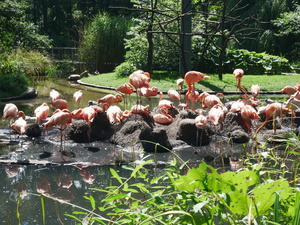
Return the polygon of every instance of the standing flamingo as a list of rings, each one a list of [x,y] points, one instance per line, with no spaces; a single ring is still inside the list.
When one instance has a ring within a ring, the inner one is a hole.
[[[150,86],[149,81],[150,83],[150,74],[147,72],[141,71],[143,70],[138,70],[129,75],[129,80],[131,85],[137,90],[139,88],[146,87],[144,88],[149,88]],[[137,100],[136,104],[140,104],[139,103],[138,93],[136,93],[136,100]]]
[[[53,101],[61,98],[61,94],[57,91],[53,89],[52,89],[49,94],[51,99],[51,101]]]
[[[260,88],[259,85],[252,85],[251,87],[252,97],[253,95],[253,100],[257,101],[258,99],[257,98],[260,92]]]
[[[124,94],[125,94],[125,100],[124,98],[125,102],[125,108],[127,105],[127,95],[129,95],[133,93],[134,92],[133,87],[132,85],[128,83],[125,83],[121,85],[116,88],[116,91],[118,91]]]
[[[82,90],[80,90],[76,91],[73,95],[73,98],[78,105],[79,108],[79,103],[81,102],[83,95]]]
[[[8,119],[10,120],[18,117],[18,109],[16,105],[12,103],[7,103],[9,104],[6,104],[3,110],[3,114],[2,118],[4,119]]]
[[[116,88],[116,92],[117,91],[121,92],[125,94],[129,94],[129,95],[133,93],[134,91],[132,85],[128,83],[125,83],[121,85]]]
[[[266,117],[265,121],[262,124],[256,131],[256,133],[255,138],[257,134],[265,125],[266,125],[270,117],[272,116],[275,123],[275,118],[279,116],[281,116],[289,112],[290,114],[291,112],[294,117],[295,115],[295,113],[290,109],[284,106],[283,104],[279,103],[273,103],[268,105],[267,105],[265,109]],[[276,134],[276,126],[274,126],[274,134]]]
[[[97,109],[91,106],[89,106],[82,109],[82,119],[86,120],[88,122],[89,126],[90,124],[94,119],[97,115]]]
[[[138,87],[137,92],[139,96],[149,97],[153,96],[157,96],[158,92],[158,88],[154,87],[148,87],[150,88],[142,87],[140,88],[139,89]]]
[[[237,80],[237,87],[246,94],[247,94],[247,92],[245,88],[241,86],[241,80],[244,74],[244,71],[241,69],[235,69],[233,72],[233,74]]]
[[[192,102],[191,107],[192,110],[195,110],[195,105],[199,98],[199,96],[200,96],[198,91],[195,91],[195,89],[194,85],[190,85],[190,90],[187,94],[186,96],[188,99],[189,100]]]
[[[178,80],[177,78],[176,84],[179,88],[179,95],[181,96],[182,91],[183,89],[184,79],[180,78]]]
[[[180,104],[180,97],[179,91],[178,93],[175,89],[171,88],[170,88],[167,93],[170,98],[170,99],[177,100],[179,101]]]
[[[60,110],[61,109],[57,109],[50,118],[49,121],[46,122],[42,124],[43,128],[44,126],[47,133],[53,126],[58,126],[60,131],[61,137],[61,147],[62,145],[63,135],[62,131],[63,132],[64,127],[71,124],[72,122],[72,116],[70,111],[66,109]]]
[[[180,78],[178,79],[177,79],[176,83],[179,88],[180,93],[183,89],[183,87],[184,79]]]
[[[150,74],[147,72],[141,71],[143,70],[140,70],[133,72],[129,77],[130,84],[136,88],[134,89],[137,89],[143,87],[150,87],[150,83],[149,85],[150,79]]]
[[[184,78],[188,86],[188,90],[186,94],[186,108],[189,108],[189,106],[188,102],[189,96],[191,92],[195,91],[194,84],[195,83],[200,81],[204,79],[209,79],[210,77],[200,72],[196,71],[190,71],[185,74],[185,78]]]
[[[36,119],[38,122],[39,124],[42,120],[46,120],[49,114],[49,107],[47,103],[43,103],[43,104],[36,108],[34,112],[34,113],[36,117]]]
[[[260,119],[260,118],[256,110],[250,105],[245,105],[241,110],[241,115],[243,122],[248,129],[248,132],[251,133],[252,133],[251,125],[251,121],[256,119]]]
[[[294,87],[290,86],[286,86],[279,91],[285,94],[291,95],[296,93],[297,91],[298,90]]]

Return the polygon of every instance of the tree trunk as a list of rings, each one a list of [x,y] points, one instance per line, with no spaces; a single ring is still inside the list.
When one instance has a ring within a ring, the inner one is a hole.
[[[182,15],[183,15],[181,19],[181,48],[180,69],[180,75],[182,76],[191,69],[191,34],[191,15],[186,15],[187,13],[191,13],[192,6],[190,0],[182,0]]]

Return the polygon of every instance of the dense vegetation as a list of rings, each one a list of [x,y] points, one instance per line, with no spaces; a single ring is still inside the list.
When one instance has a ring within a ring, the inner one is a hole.
[[[243,67],[247,74],[276,73],[283,71],[287,72],[291,70],[290,65],[298,67],[299,55],[299,43],[298,20],[299,12],[298,1],[248,1],[244,0],[224,1],[206,1],[194,0],[189,12],[182,11],[181,2],[155,0],[151,1],[130,0],[122,1],[100,1],[64,0],[48,1],[6,0],[1,2],[0,17],[1,24],[0,53],[6,53],[16,47],[51,53],[55,59],[64,60],[63,65],[56,65],[57,69],[68,68],[64,75],[75,71],[80,72],[86,69],[91,73],[98,72],[110,72],[118,65],[117,72],[124,75],[137,68],[151,72],[155,70],[176,71],[190,69],[219,74],[231,72],[238,66]],[[187,22],[182,19],[191,15],[192,25],[188,32],[191,43],[190,55],[185,55],[186,50],[184,42],[190,41],[178,34],[185,32],[181,27]],[[241,53],[245,48],[249,56],[237,62],[237,50]],[[278,63],[276,69],[270,69],[270,64]],[[264,58],[258,59],[259,54],[264,54]],[[64,52],[60,47],[67,47]],[[63,74],[58,71],[54,74]],[[249,64],[255,66],[245,67]]]

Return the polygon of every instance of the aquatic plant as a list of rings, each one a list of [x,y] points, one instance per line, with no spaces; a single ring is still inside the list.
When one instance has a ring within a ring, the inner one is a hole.
[[[236,172],[228,171],[220,174],[217,170],[203,162],[196,168],[189,169],[185,175],[180,175],[182,168],[178,168],[176,159],[169,166],[153,176],[151,167],[147,168],[153,161],[148,159],[135,167],[123,166],[123,169],[132,170],[130,177],[120,177],[114,168],[109,169],[114,179],[109,187],[102,189],[95,188],[94,190],[107,193],[106,197],[100,200],[96,200],[91,196],[84,196],[90,202],[92,209],[88,212],[80,212],[76,211],[67,215],[85,224],[92,224],[92,221],[102,224],[222,224],[265,224],[269,223],[276,224],[298,224],[300,220],[299,216],[300,210],[300,191],[290,185],[288,179],[281,177],[276,180],[270,179],[264,179],[264,175],[270,172],[262,169],[264,165],[260,163],[253,165],[251,169],[246,168]]]

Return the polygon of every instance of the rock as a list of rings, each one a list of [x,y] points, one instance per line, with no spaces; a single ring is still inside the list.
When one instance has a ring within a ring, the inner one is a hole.
[[[76,81],[82,78],[83,77],[87,77],[88,76],[88,72],[86,70],[84,71],[80,74],[71,74],[68,78],[69,81]]]
[[[14,100],[24,99],[28,99],[37,97],[38,93],[38,91],[34,88],[29,87],[27,90],[20,95],[18,96],[14,96],[6,98],[1,98],[0,101],[4,101],[2,102]]]
[[[79,74],[73,74],[69,76],[68,79],[70,81],[76,81],[82,78],[80,76]]]
[[[20,98],[24,99],[28,99],[37,97],[38,93],[38,91],[34,88],[29,87],[27,90],[20,95]]]
[[[231,132],[230,132],[228,136],[229,136],[234,143],[245,143],[249,141],[249,137],[248,133],[247,133],[242,130],[235,130]]]
[[[42,129],[39,125],[35,123],[30,123],[32,124],[27,124],[27,128],[25,134],[30,137],[36,137],[41,136],[42,133]]]

